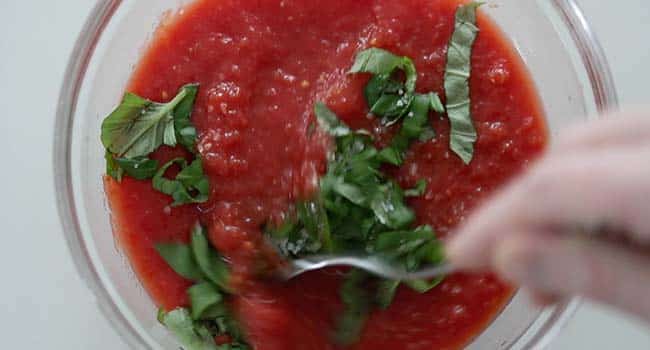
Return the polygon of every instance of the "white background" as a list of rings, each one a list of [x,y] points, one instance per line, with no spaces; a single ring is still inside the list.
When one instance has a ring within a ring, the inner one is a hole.
[[[0,134],[0,148],[3,154],[0,173],[0,224],[2,228],[2,245],[0,252],[0,339],[4,349],[78,349],[110,350],[127,348],[97,310],[91,294],[77,275],[62,237],[55,206],[51,158],[54,112],[66,62],[74,41],[92,5],[93,0],[0,0]],[[623,105],[650,103],[650,3],[645,0],[580,0],[586,13],[601,39],[611,63]],[[552,349],[650,349],[650,328],[601,307],[586,304],[553,344]]]

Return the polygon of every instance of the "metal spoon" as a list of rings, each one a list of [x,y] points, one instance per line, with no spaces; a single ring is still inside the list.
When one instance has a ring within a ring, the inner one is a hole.
[[[371,257],[364,257],[349,255],[318,255],[291,261],[280,271],[283,278],[287,280],[294,278],[307,272],[322,269],[327,267],[346,266],[358,268],[366,271],[378,276],[394,280],[402,280],[431,279],[449,274],[455,271],[453,267],[445,262],[440,265],[427,267],[411,272],[398,268],[382,259]]]

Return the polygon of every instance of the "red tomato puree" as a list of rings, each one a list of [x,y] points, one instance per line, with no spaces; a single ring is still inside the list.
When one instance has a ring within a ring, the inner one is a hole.
[[[413,59],[418,70],[418,91],[435,91],[444,96],[443,79],[448,41],[452,33],[458,0],[199,0],[164,19],[130,80],[127,90],[161,103],[170,100],[184,83],[199,82],[200,88],[192,119],[199,131],[198,148],[213,189],[208,203],[171,208],[171,198],[154,190],[149,182],[126,178],[120,183],[107,178],[106,183],[117,239],[147,291],[157,303],[169,310],[188,304],[186,290],[190,282],[175,274],[153,248],[156,242],[188,241],[191,226],[199,219],[208,229],[211,241],[231,263],[238,295],[231,302],[252,346],[260,350],[287,349],[336,349],[330,338],[342,306],[338,293],[341,274],[330,270],[313,273],[287,283],[254,281],[249,278],[263,252],[261,226],[271,218],[280,219],[288,206],[312,187],[315,178],[326,170],[325,144],[309,142],[306,136],[315,101],[323,101],[351,126],[372,131],[383,146],[394,133],[369,116],[363,92],[368,76],[346,74],[359,50],[377,46]],[[472,112],[479,136],[473,162],[467,167],[449,148],[449,120],[431,116],[437,139],[412,146],[405,165],[391,173],[406,189],[424,177],[430,182],[425,196],[410,201],[421,224],[431,224],[443,238],[482,201],[544,150],[548,137],[538,97],[524,64],[505,35],[482,13],[477,21],[481,30],[473,50],[471,86]],[[419,294],[402,288],[388,311],[374,311],[354,349],[455,349],[463,347],[485,328],[509,299],[513,289],[491,275],[455,274],[429,293]],[[185,153],[179,149],[163,148],[153,155],[163,161]]]

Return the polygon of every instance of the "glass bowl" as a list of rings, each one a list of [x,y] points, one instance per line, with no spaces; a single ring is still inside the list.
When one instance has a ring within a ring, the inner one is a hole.
[[[156,308],[140,284],[113,238],[102,181],[104,170],[103,148],[98,136],[102,119],[120,98],[135,64],[159,23],[189,0],[105,0],[97,2],[80,34],[70,60],[61,91],[55,125],[54,164],[58,210],[70,251],[80,274],[95,294],[99,307],[128,344],[135,349],[178,349],[177,343],[156,320]],[[488,0],[482,11],[494,19],[511,39],[530,70],[542,100],[552,135],[572,123],[583,121],[617,107],[617,99],[613,82],[605,57],[578,6],[571,0]],[[542,348],[558,333],[577,307],[578,300],[569,300],[551,308],[538,309],[519,291],[491,325],[469,345],[468,349],[527,349]]]

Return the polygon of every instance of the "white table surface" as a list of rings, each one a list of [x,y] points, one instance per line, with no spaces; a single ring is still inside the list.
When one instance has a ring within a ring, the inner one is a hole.
[[[52,133],[55,107],[65,65],[74,40],[94,0],[0,0],[0,113],[0,148],[4,153],[0,175],[0,213],[4,237],[0,255],[0,332],[4,349],[89,349],[100,350],[126,349],[125,345],[96,308],[91,294],[77,275],[64,242],[56,213],[51,162]],[[650,4],[645,0],[581,0],[585,11],[601,39],[611,63],[623,104],[643,104],[650,100],[650,39]],[[550,349],[650,349],[650,328],[626,317],[592,304],[585,304]]]

